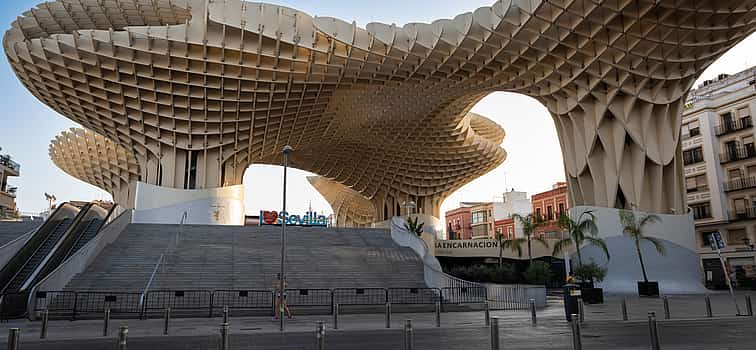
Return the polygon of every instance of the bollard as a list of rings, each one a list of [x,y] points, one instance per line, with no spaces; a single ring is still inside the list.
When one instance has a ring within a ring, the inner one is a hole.
[[[584,323],[584,313],[585,315],[584,308],[584,303],[582,299],[583,298],[578,298],[578,303],[579,319],[580,323]]]
[[[754,317],[752,302],[751,303],[751,298],[750,296],[746,296],[746,305],[747,315],[752,317],[753,315]]]
[[[49,310],[44,310],[42,314],[42,323],[40,333],[40,339],[45,339],[47,335],[48,322],[49,318]]]
[[[709,295],[706,295],[705,300],[707,317],[710,318],[714,317],[713,316],[713,314],[711,304],[711,300]]]
[[[531,316],[531,323],[533,327],[537,326],[537,319],[536,308],[535,299],[529,299],[530,308]]]
[[[650,333],[651,349],[654,350],[659,350],[660,348],[658,329],[655,313],[653,312],[649,312],[648,315],[649,329]]]
[[[499,317],[494,317],[491,319],[490,332],[490,338],[491,350],[498,350],[500,349],[499,342],[500,341],[499,334]]]
[[[166,335],[170,334],[169,333],[169,321],[171,317],[171,311],[170,307],[169,307],[165,309],[164,316],[164,330],[163,334]]]
[[[621,308],[623,322],[628,320],[628,314],[627,303],[625,298],[622,299]]]
[[[386,303],[385,314],[385,327],[387,328],[391,328],[391,305],[390,303]]]
[[[435,307],[435,323],[437,328],[440,327],[441,327],[441,306],[440,302],[436,302]]]
[[[103,329],[103,336],[108,336],[109,330],[109,324],[111,312],[109,308],[108,307],[105,311]]]
[[[571,314],[571,326],[573,345],[573,350],[582,350],[582,345],[581,332],[579,320],[579,315],[575,314]]]
[[[127,348],[127,342],[128,326],[126,325],[121,325],[119,329],[118,340],[118,350],[126,350]]]
[[[339,310],[339,304],[337,303],[334,304],[333,321],[333,329],[338,329],[339,325],[338,326]]]
[[[229,338],[230,332],[229,328],[230,328],[228,323],[222,323],[220,329],[220,337],[221,335],[220,344],[220,350],[229,350],[230,348]],[[283,317],[283,315],[280,316]]]
[[[670,308],[669,304],[669,300],[667,296],[664,296],[663,298],[663,302],[665,318],[667,320],[671,319]]]
[[[484,312],[485,322],[485,326],[490,326],[490,318],[491,320],[490,314],[490,310],[488,302],[486,300]]]
[[[226,304],[223,308],[223,322],[221,323],[229,323],[229,309],[227,305]]]
[[[11,328],[9,329],[8,342],[8,350],[18,350],[19,346],[20,333],[20,329],[18,328]]]
[[[413,331],[412,320],[407,319],[409,320],[405,320],[404,331],[404,350],[413,350],[414,348],[414,333]]]
[[[318,321],[316,324],[316,334],[317,350],[325,350],[325,338],[326,330],[325,325],[323,321]]]

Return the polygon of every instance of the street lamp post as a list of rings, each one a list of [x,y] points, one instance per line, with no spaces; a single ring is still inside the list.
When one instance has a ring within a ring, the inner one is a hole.
[[[282,149],[283,157],[283,165],[284,169],[283,174],[283,207],[281,213],[282,217],[281,244],[280,282],[279,290],[280,296],[278,313],[280,322],[280,331],[284,331],[285,289],[285,263],[286,241],[286,235],[285,233],[287,220],[286,205],[287,174],[288,160],[290,154],[293,150],[292,146],[287,145]]]

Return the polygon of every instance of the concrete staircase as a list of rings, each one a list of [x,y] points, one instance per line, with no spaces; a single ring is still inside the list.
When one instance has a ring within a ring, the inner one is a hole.
[[[31,220],[27,221],[0,221],[0,246],[1,246],[32,230],[40,226],[44,221],[42,220]]]
[[[164,266],[157,274],[150,289],[186,290],[271,289],[280,267],[280,227],[253,227],[185,226],[177,239],[178,225],[160,225],[130,224],[114,243],[106,248],[84,272],[75,277],[65,289],[75,290],[143,291],[160,256],[168,248]],[[319,288],[424,287],[422,262],[412,250],[395,245],[388,230],[360,229],[335,229],[287,227],[287,279],[289,288]]]

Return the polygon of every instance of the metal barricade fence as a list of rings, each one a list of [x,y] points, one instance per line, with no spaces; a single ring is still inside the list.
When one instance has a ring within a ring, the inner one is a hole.
[[[441,301],[441,291],[436,288],[389,288],[387,291],[387,298],[389,303],[394,304],[433,305]]]
[[[272,315],[274,306],[273,292],[269,290],[215,290],[212,295],[211,318],[217,310],[221,312],[226,305],[230,311],[249,313],[253,312],[264,313],[267,315]]]
[[[35,313],[47,310],[50,318],[70,318],[75,319],[77,311],[77,293],[72,291],[37,291],[34,296],[34,311]]]
[[[148,292],[145,298],[143,308],[143,317],[149,317],[152,315],[160,316],[166,308],[170,307],[173,316],[189,316],[206,315],[210,318],[212,307],[212,292],[205,290],[185,290],[181,291],[175,290],[156,290]]]
[[[76,317],[102,317],[105,311],[109,309],[112,317],[122,317],[134,315],[139,315],[142,311],[139,303],[141,295],[139,292],[76,292]]]
[[[285,289],[286,302],[289,307],[301,309],[307,308],[311,311],[319,311],[331,313],[333,305],[332,304],[333,298],[331,289]]]
[[[516,286],[487,286],[487,298],[490,308],[496,310],[524,310],[528,309],[529,305],[526,289],[528,287]]]
[[[487,291],[485,287],[448,287],[441,289],[442,301],[443,304],[484,304],[487,300]]]
[[[387,290],[383,288],[338,288],[333,290],[333,303],[341,305],[357,305],[361,306],[376,305],[384,306],[387,301]]]

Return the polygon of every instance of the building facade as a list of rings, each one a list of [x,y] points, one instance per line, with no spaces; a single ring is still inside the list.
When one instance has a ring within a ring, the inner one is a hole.
[[[568,189],[566,182],[558,182],[552,186],[552,189],[541,193],[534,194],[531,199],[532,203],[532,211],[535,217],[545,220],[545,224],[536,229],[536,235],[545,235],[549,238],[560,238],[562,230],[559,226],[558,220],[561,215],[568,213],[569,207]]]
[[[681,133],[683,152],[685,184],[688,204],[695,218],[697,250],[701,257],[707,283],[720,286],[725,283],[723,270],[716,254],[709,246],[709,236],[714,232],[720,232],[727,246],[722,252],[731,271],[742,273],[753,270],[752,266],[756,263],[753,243],[756,243],[756,147],[754,143],[756,132],[753,121],[753,114],[756,109],[756,66],[731,76],[721,75],[716,79],[707,81],[696,90],[692,90],[686,103]]]
[[[10,155],[0,155],[0,219],[7,217],[13,216],[17,213],[16,198],[17,187],[11,186],[8,183],[8,177],[15,177],[20,175],[20,165],[11,159]]]
[[[485,239],[494,237],[494,229],[493,202],[462,202],[459,208],[446,212],[445,216],[447,225],[447,239],[454,239],[458,240],[471,239]]]

